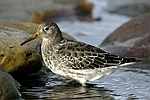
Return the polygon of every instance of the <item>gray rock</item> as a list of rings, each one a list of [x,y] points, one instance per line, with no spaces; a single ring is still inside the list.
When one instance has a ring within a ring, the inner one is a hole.
[[[115,13],[117,13],[130,16],[133,17],[143,14],[150,12],[150,1],[148,0],[111,0],[111,2],[108,2],[107,10],[110,12]]]
[[[20,94],[18,89],[19,87],[19,83],[10,75],[6,72],[0,68],[0,100],[13,100],[11,99],[15,100],[13,99],[18,100],[19,100],[21,95]]]

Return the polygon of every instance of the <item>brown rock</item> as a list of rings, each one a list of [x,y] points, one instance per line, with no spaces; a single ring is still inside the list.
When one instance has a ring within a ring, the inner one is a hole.
[[[36,11],[33,11],[33,12],[30,22],[41,24],[43,21],[43,19],[40,13]]]
[[[146,14],[144,15],[143,15],[136,17],[132,19],[128,22],[124,24],[118,28],[105,39],[100,46],[102,48],[105,50],[115,54],[120,54],[118,55],[126,56],[142,58],[149,58],[150,56],[150,23],[149,17],[150,19],[150,14]]]
[[[33,34],[35,33],[38,27],[38,24],[27,22],[10,22],[4,21],[0,21],[0,26],[5,26],[18,29],[21,30],[22,30],[28,33]]]
[[[89,3],[84,0],[80,0],[77,5],[76,8],[80,10],[85,13],[90,14],[91,14],[94,6],[92,3]]]
[[[19,84],[13,77],[6,72],[0,68],[0,100],[19,100],[20,96],[19,89],[18,91]]]

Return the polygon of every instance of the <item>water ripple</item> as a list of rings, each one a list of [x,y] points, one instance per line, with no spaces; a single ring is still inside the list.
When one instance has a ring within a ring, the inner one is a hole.
[[[112,97],[114,97],[118,99],[119,98],[126,99],[133,98],[131,99],[136,99],[138,98],[143,99],[150,98],[149,94],[150,92],[150,87],[149,82],[150,78],[149,76],[150,72],[149,68],[147,71],[147,69],[143,70],[137,68],[133,68],[127,67],[129,68],[124,67],[122,68],[121,68],[111,75],[100,80],[94,81],[96,82],[98,87],[104,87],[108,89],[112,90],[114,91],[110,93],[114,96]]]

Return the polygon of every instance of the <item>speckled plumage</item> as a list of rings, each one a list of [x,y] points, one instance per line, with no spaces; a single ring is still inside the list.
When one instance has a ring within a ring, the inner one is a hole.
[[[23,41],[22,45],[29,41],[38,37],[41,37],[43,41],[42,42],[41,50],[42,52],[42,57],[45,63],[50,70],[55,73],[66,77],[74,79],[78,81],[84,86],[85,86],[87,81],[93,81],[102,77],[110,74],[116,70],[119,66],[122,66],[134,63],[136,62],[136,60],[132,58],[126,58],[115,55],[113,55],[102,50],[98,48],[88,44],[81,42],[69,40],[63,38],[61,32],[59,28],[55,23],[51,22],[45,22],[41,24],[40,25],[36,34],[28,39],[24,42]]]

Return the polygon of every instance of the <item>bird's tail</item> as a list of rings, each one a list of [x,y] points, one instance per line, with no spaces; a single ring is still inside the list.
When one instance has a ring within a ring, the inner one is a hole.
[[[123,66],[133,64],[140,63],[141,61],[142,60],[138,60],[134,58],[123,58],[123,59],[120,64],[120,66]]]

